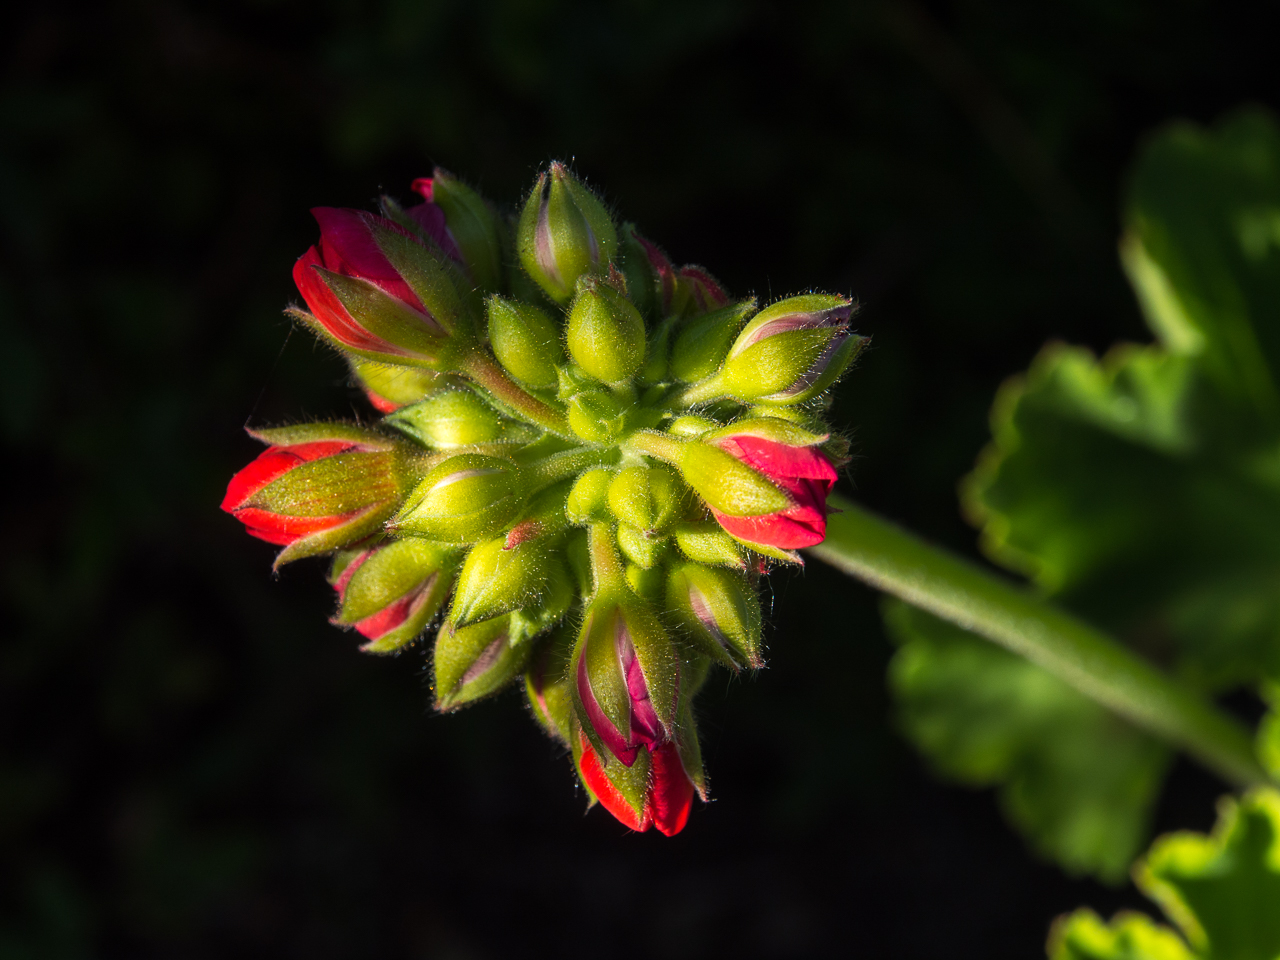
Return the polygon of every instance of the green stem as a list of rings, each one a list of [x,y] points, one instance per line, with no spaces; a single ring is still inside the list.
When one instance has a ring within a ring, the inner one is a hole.
[[[527,392],[511,379],[491,355],[484,348],[478,348],[467,354],[461,361],[461,369],[464,374],[481,386],[518,416],[560,437],[574,438],[564,414]]]
[[[636,431],[622,442],[621,447],[628,452],[644,454],[671,464],[678,467],[682,458],[685,441],[657,431],[645,429]]]
[[[935,546],[841,498],[831,497],[831,505],[843,511],[829,518],[826,541],[807,552],[852,576],[997,643],[1051,673],[1085,695],[1142,728],[1182,748],[1227,781],[1242,787],[1270,781],[1254,755],[1251,739],[1244,726],[1100,631],[975,565]]]
[[[621,590],[625,594],[626,581],[625,573],[618,555],[611,524],[597,522],[589,525],[589,550],[592,572],[594,593],[598,595],[605,589]]]
[[[690,386],[669,398],[668,405],[674,408],[684,409],[696,406],[722,397],[724,393],[718,374]]]
[[[579,447],[550,455],[542,459],[531,462],[524,466],[525,475],[532,481],[533,489],[538,490],[558,481],[578,474],[593,467],[613,464],[619,459],[619,451],[615,448],[597,448]]]

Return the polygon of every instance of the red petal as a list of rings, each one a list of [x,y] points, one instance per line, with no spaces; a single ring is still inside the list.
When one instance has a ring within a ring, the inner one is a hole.
[[[366,508],[346,514],[315,517],[298,517],[276,514],[257,508],[244,508],[234,511],[234,516],[246,525],[246,532],[255,537],[279,545],[287,545],[302,537],[338,527],[364,512]]]
[[[372,406],[379,412],[385,414],[389,414],[400,408],[401,405],[385,398],[366,388],[365,391],[367,397]]]
[[[317,207],[311,211],[319,224],[322,234],[319,249],[326,267],[344,275],[368,280],[422,313],[427,312],[416,295],[379,249],[369,227],[375,223],[387,229],[409,235],[392,221],[365,212],[350,209]]]
[[[356,623],[356,630],[369,639],[376,639],[399,627],[419,610],[427,595],[427,589],[436,576],[434,573],[407,593],[377,613]]]
[[[433,178],[417,178],[412,181],[411,189],[423,197],[428,203],[433,202]]]
[[[747,541],[789,550],[813,546],[825,539],[825,517],[807,508],[797,508],[783,513],[752,517],[734,517],[712,510],[716,519],[724,529],[732,535]]]
[[[666,836],[673,836],[681,831],[687,823],[695,790],[694,785],[686,773],[675,742],[667,742],[652,752],[653,781],[648,798],[646,813],[650,811],[655,827]]]
[[[579,730],[579,735],[582,752],[580,768],[585,783],[605,809],[627,828],[644,833],[652,824],[652,820],[647,806],[644,817],[640,818],[608,779],[598,758],[585,734]]]
[[[224,511],[231,512],[235,511],[254,494],[301,463],[336,454],[356,446],[349,441],[334,440],[299,444],[288,447],[270,447],[247,466],[233,476],[229,484],[221,506]]]
[[[316,248],[312,247],[295,264],[293,276],[296,285],[312,313],[328,332],[345,345],[354,349],[378,353],[404,354],[402,350],[371,334],[355,321],[313,267],[325,266]]]

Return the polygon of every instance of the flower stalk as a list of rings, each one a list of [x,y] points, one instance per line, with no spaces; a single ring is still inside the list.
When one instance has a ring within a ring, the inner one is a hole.
[[[831,497],[831,506],[840,512],[829,518],[825,541],[806,552],[853,577],[990,640],[1033,663],[1135,725],[1179,747],[1232,785],[1244,788],[1270,781],[1255,755],[1250,737],[1244,726],[1094,627],[967,561],[927,542],[843,498]]]

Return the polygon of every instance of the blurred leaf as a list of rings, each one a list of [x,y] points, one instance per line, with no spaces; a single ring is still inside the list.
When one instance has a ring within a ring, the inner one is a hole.
[[[1033,846],[1074,873],[1091,872],[1112,883],[1122,880],[1145,839],[1151,805],[1169,761],[1168,750],[1041,669],[953,625],[898,601],[887,602],[884,614],[891,633],[901,647],[890,667],[890,681],[901,706],[904,728],[919,748],[948,776],[976,786],[999,785],[1001,803],[1008,817],[1030,836]]]
[[[1100,360],[1087,350],[1053,343],[999,392],[992,413],[993,440],[962,487],[963,504],[991,558],[1030,577],[1042,591],[1210,694],[1280,675],[1280,403],[1275,373],[1280,363],[1280,131],[1268,114],[1247,110],[1209,130],[1178,123],[1156,136],[1139,159],[1131,184],[1122,258],[1159,345],[1117,345]],[[1029,664],[1012,665],[996,650],[963,652],[963,636],[922,618],[897,614],[893,627],[906,642],[893,668],[909,732],[945,773],[970,782],[999,784],[1007,812],[1035,845],[1070,869],[1117,880],[1140,842],[1167,758],[1135,733],[1095,719],[1074,695]],[[1096,769],[1084,762],[1076,779],[1065,774],[1076,757],[1098,757]],[[1120,767],[1132,762],[1134,779],[1126,782]],[[1048,723],[1057,710],[1068,720]]]
[[[1280,806],[1280,791],[1263,787],[1238,801],[1229,797],[1220,802],[1219,818],[1211,836],[1184,831],[1160,838],[1134,870],[1138,885],[1181,930],[1185,943],[1171,930],[1136,914],[1119,914],[1108,927],[1092,910],[1083,909],[1059,919],[1050,935],[1050,960],[1179,960],[1195,956],[1215,960],[1271,960],[1280,955]]]

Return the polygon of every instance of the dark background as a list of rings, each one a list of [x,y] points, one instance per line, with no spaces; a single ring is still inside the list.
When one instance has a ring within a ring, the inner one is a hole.
[[[773,577],[770,667],[753,678],[713,680],[701,700],[701,729],[715,796],[677,839],[630,835],[600,810],[586,816],[567,761],[524,715],[518,693],[447,718],[430,716],[422,653],[373,659],[325,621],[333,600],[315,561],[270,577],[271,550],[216,510],[226,479],[257,451],[242,425],[369,413],[338,360],[285,320],[292,262],[314,238],[311,205],[367,206],[439,163],[512,203],[549,158],[565,158],[678,260],[704,263],[734,292],[773,296],[814,287],[858,295],[874,346],[842,386],[832,419],[855,433],[854,488],[864,502],[959,550],[973,551],[953,490],[986,438],[986,410],[996,386],[1054,336],[1095,347],[1145,335],[1114,255],[1125,169],[1146,132],[1173,116],[1208,121],[1244,101],[1280,101],[1271,3],[971,0],[947,4],[450,0],[36,4],[5,25],[0,124],[0,422],[7,448],[0,534],[5,639],[0,651],[0,957],[499,957],[521,955],[1038,957],[1049,919],[1086,901],[1105,911],[1142,902],[1132,889],[1109,890],[1036,861],[1001,820],[991,796],[938,784],[896,733],[882,677],[889,654],[873,594],[819,566]],[[1174,774],[1157,826],[1208,827],[1218,784],[1184,764]]]

